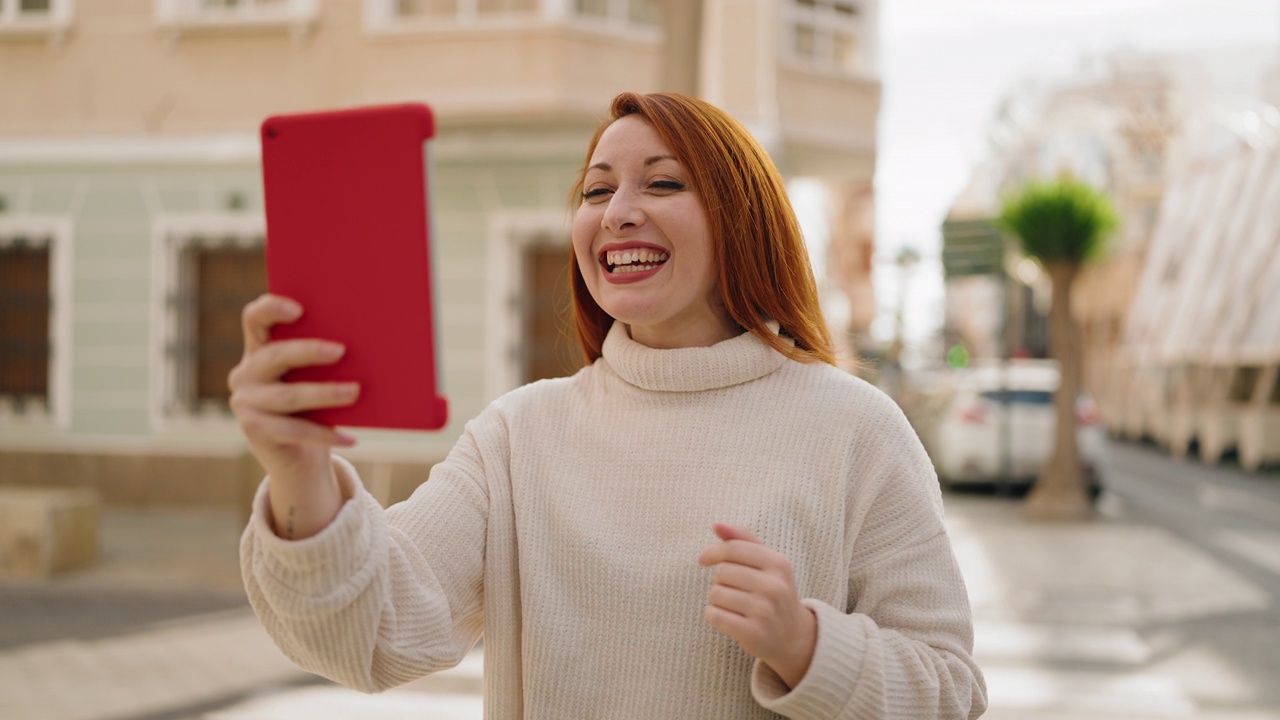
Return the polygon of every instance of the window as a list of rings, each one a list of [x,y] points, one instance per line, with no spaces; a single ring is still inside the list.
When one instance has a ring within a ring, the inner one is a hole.
[[[554,212],[504,212],[491,219],[483,281],[486,293],[486,394],[492,399],[534,379],[568,375],[580,368],[582,360],[573,326],[569,277],[569,229],[562,214]]]
[[[73,11],[72,0],[0,0],[0,34],[49,34],[59,37],[69,26]]]
[[[0,399],[20,415],[35,407],[47,412],[49,403],[50,327],[51,312],[50,263],[50,239],[46,236],[33,238],[19,236],[0,240]]]
[[[786,7],[787,16],[783,24],[784,32],[783,44],[787,55],[796,61],[811,67],[845,73],[855,73],[864,70],[869,63],[866,59],[867,49],[863,45],[866,36],[863,29],[867,25],[866,12],[863,3],[858,0],[791,0]]]
[[[522,345],[522,382],[526,383],[541,379],[568,376],[577,371],[582,366],[582,355],[578,347],[572,318],[569,264],[570,250],[567,245],[545,241],[527,244],[523,250],[524,256],[523,263],[526,275],[523,286],[524,338]]]
[[[53,422],[62,425],[67,421],[67,391],[69,383],[70,323],[65,310],[70,307],[69,247],[71,234],[69,224],[53,219],[24,216],[0,216],[0,424]]]
[[[521,13],[531,14],[537,11],[537,0],[394,0],[392,7],[394,16],[400,18],[444,19],[453,20],[475,18],[476,16]]]
[[[540,0],[365,0],[366,27],[377,30],[456,25],[469,25],[481,22],[514,18],[534,18],[540,13]]]
[[[266,290],[266,270],[261,220],[229,221],[205,220],[201,223],[174,222],[169,229],[162,231],[164,275],[157,288],[165,319],[158,353],[165,369],[159,409],[162,419],[221,418],[229,416],[227,375],[241,357],[243,346],[240,319],[243,306]]]
[[[601,21],[613,26],[654,26],[660,23],[659,0],[365,0],[366,27],[375,30],[401,29],[451,25],[468,25],[537,18],[561,20],[569,17],[591,21]]]
[[[320,14],[318,0],[155,0],[155,16],[159,24],[176,32],[201,29],[274,28],[291,31],[296,35],[304,35]]]
[[[627,24],[638,25],[657,25],[661,22],[659,6],[657,0],[573,0],[573,11],[578,16],[603,19],[613,24],[623,25]]]

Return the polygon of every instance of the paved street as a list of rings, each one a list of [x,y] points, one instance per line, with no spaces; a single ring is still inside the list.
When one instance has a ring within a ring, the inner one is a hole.
[[[1018,500],[979,494],[948,494],[948,520],[974,603],[979,658],[987,674],[994,720],[1156,720],[1175,717],[1214,720],[1280,720],[1280,577],[1280,544],[1272,541],[1280,516],[1271,514],[1280,478],[1238,475],[1175,462],[1140,447],[1116,446],[1111,455],[1113,493],[1104,496],[1102,517],[1092,524],[1033,525],[1020,518]],[[364,696],[298,671],[274,648],[243,603],[235,574],[236,519],[230,515],[110,513],[104,530],[105,558],[99,567],[40,586],[0,586],[0,718],[22,720],[257,720],[420,717],[446,720],[480,718],[481,656],[477,650],[458,668],[379,696]]]

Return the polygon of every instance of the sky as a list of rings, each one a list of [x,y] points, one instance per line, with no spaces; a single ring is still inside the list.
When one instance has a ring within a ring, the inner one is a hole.
[[[939,225],[986,150],[986,133],[1001,98],[1018,82],[1037,77],[1070,77],[1085,58],[1120,49],[1186,55],[1204,63],[1206,76],[1223,95],[1255,94],[1267,63],[1280,62],[1280,0],[881,0],[879,64],[883,86],[876,175],[876,283],[879,315],[872,334],[882,341],[892,336],[894,310],[900,296],[899,273],[892,262],[903,246],[913,246],[924,258],[909,279],[905,317],[907,341],[917,345],[942,326],[942,292]]]

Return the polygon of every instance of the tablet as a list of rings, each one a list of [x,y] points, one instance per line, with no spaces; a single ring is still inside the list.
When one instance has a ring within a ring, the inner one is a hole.
[[[447,402],[440,390],[433,276],[429,147],[435,128],[432,110],[420,103],[271,116],[260,125],[266,223],[266,254],[269,292],[297,300],[305,310],[298,322],[273,326],[272,339],[321,338],[345,344],[346,352],[337,365],[300,368],[287,374],[285,381],[359,381],[360,399],[352,406],[303,412],[302,416],[325,425],[420,430],[440,429],[447,421]]]

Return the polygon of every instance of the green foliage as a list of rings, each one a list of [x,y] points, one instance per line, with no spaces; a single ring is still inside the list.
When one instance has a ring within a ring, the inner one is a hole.
[[[1055,180],[1030,183],[1006,198],[995,224],[1018,238],[1026,255],[1044,264],[1062,261],[1080,264],[1101,254],[1106,236],[1118,225],[1115,210],[1106,195],[1083,182],[1069,176]]]

